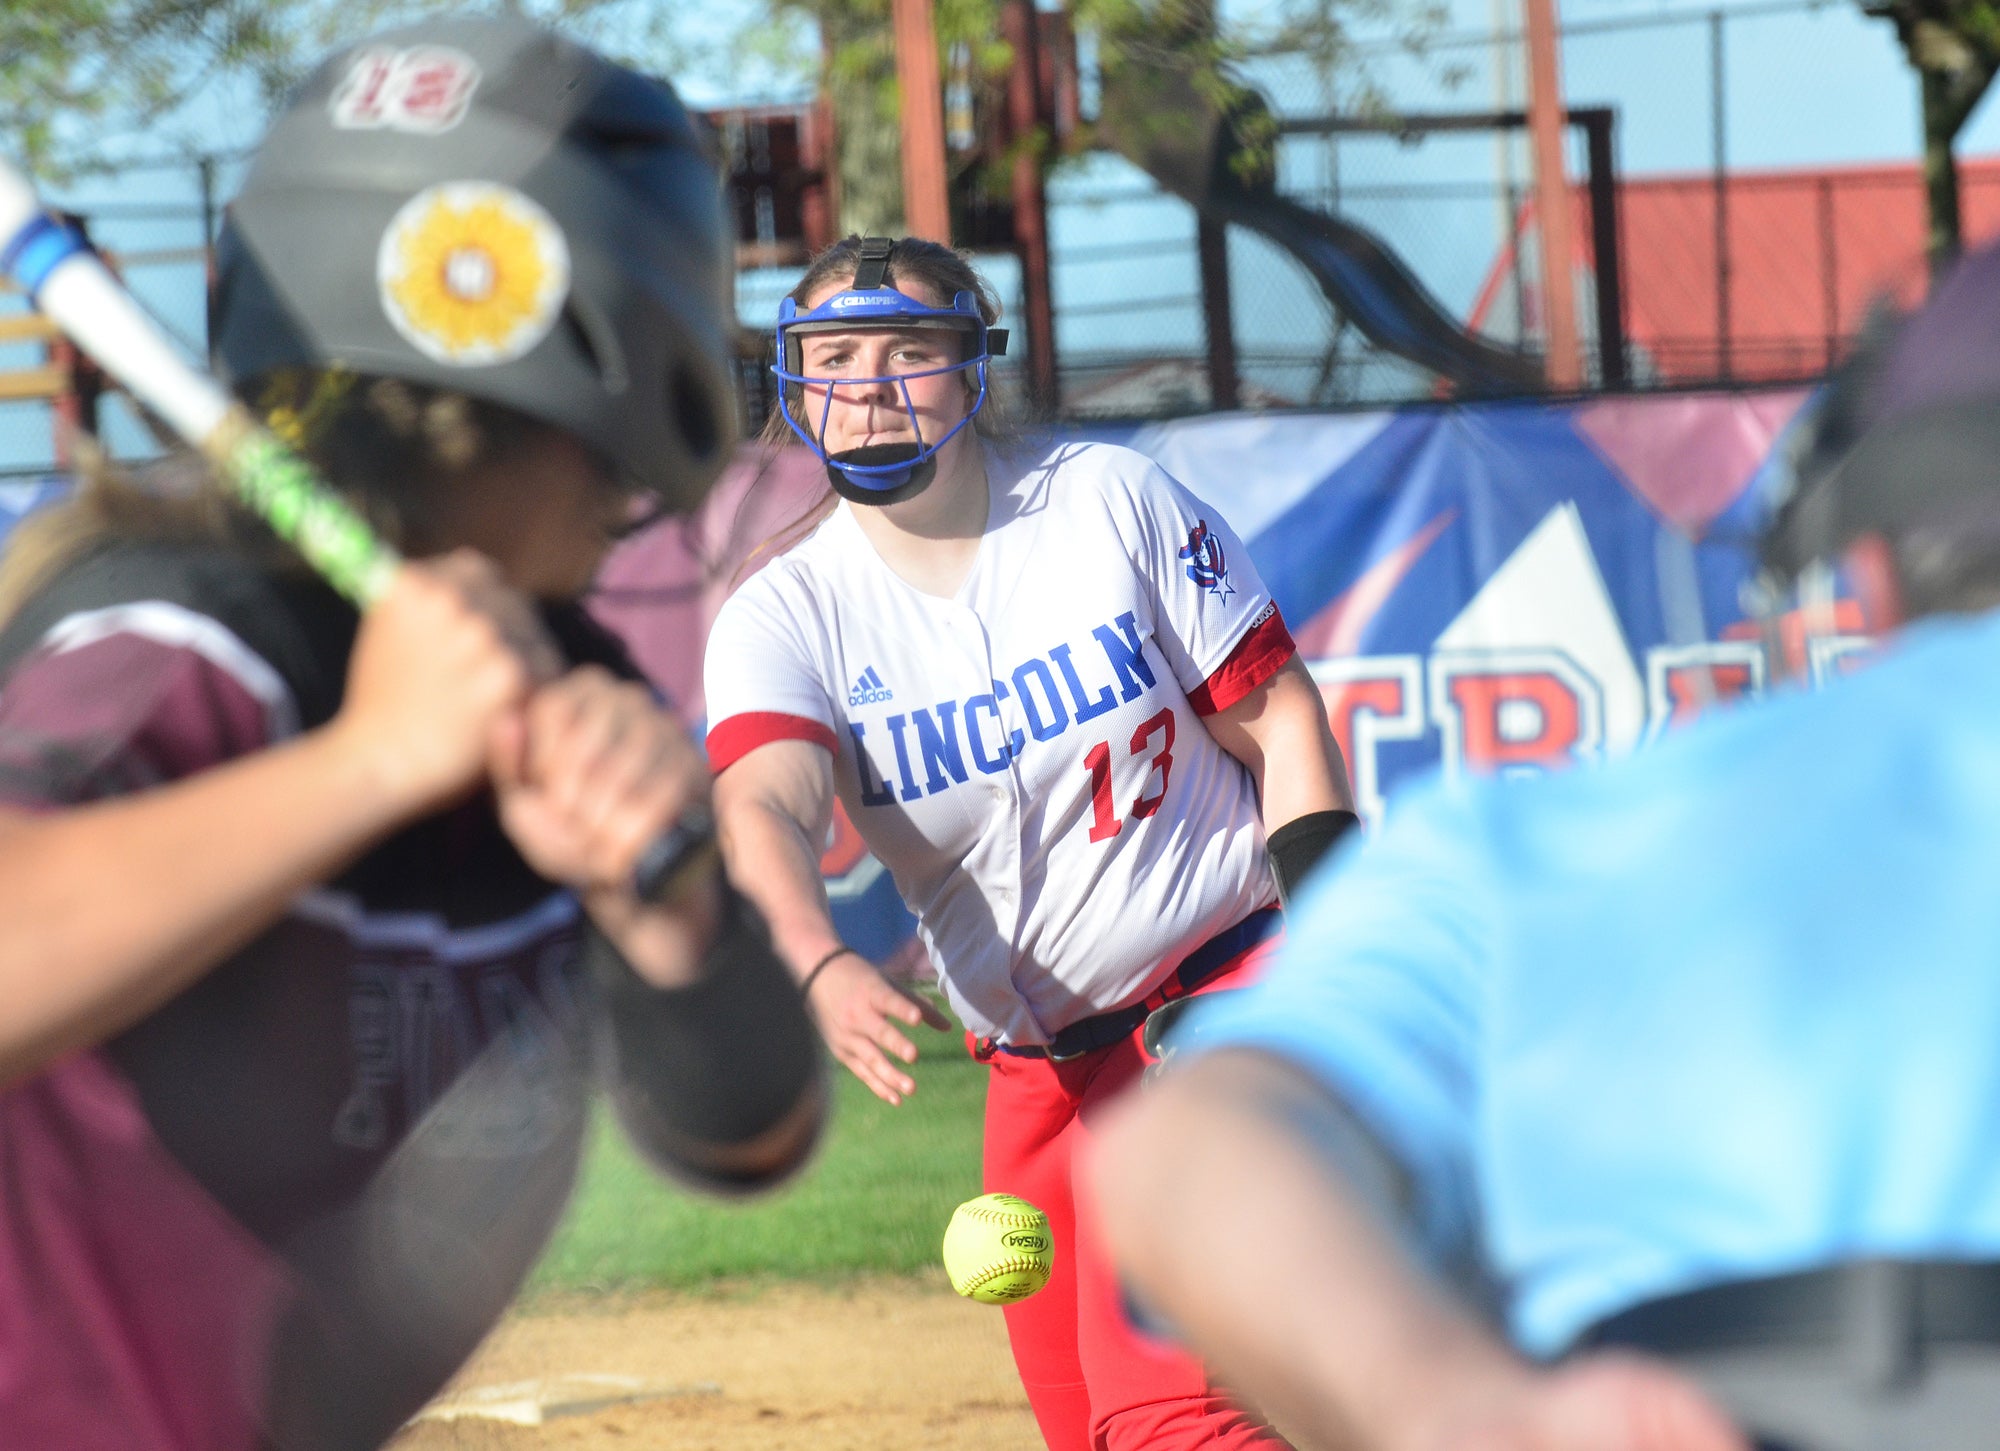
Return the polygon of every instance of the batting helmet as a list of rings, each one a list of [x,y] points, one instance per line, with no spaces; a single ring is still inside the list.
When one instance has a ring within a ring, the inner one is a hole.
[[[735,431],[730,360],[732,245],[713,153],[671,88],[520,19],[453,17],[388,31],[334,56],[315,70],[268,133],[223,226],[211,336],[219,370],[242,391],[276,369],[337,365],[358,374],[394,377],[495,403],[571,433],[612,463],[629,483],[680,509],[696,504],[725,461]]]

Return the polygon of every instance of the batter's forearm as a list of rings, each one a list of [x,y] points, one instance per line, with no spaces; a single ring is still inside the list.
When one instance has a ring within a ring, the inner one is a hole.
[[[1410,1259],[1385,1221],[1390,1185],[1357,1186],[1370,1175],[1365,1153],[1344,1164],[1337,1124],[1311,1126],[1331,1102],[1285,1065],[1258,1054],[1221,1051],[1127,1099],[1127,1108],[1098,1136],[1094,1168],[1105,1232],[1122,1278],[1232,1387],[1301,1447],[1359,1447],[1382,1451],[1426,1445],[1467,1407],[1516,1388],[1529,1372]]]
[[[705,957],[722,924],[723,885],[719,871],[711,869],[678,886],[669,901],[659,903],[640,901],[625,887],[584,894],[583,903],[595,926],[641,978],[657,988],[685,987],[698,980],[706,970]]]
[[[824,1123],[827,1094],[820,1043],[790,974],[774,955],[761,921],[741,900],[725,897],[697,979],[687,985],[664,990],[640,978],[608,939],[598,943],[592,962],[611,1019],[611,1099],[636,1146],[665,1171],[712,1188],[755,1188],[774,1182],[804,1162]]]

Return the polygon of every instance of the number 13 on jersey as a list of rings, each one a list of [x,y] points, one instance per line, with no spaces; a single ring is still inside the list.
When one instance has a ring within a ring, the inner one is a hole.
[[[1175,736],[1175,717],[1170,707],[1160,711],[1141,724],[1131,736],[1129,751],[1136,758],[1153,750],[1153,737],[1159,736],[1157,751],[1153,753],[1142,792],[1129,813],[1135,821],[1153,816],[1165,799],[1173,765],[1172,748]],[[1093,842],[1108,840],[1121,830],[1112,795],[1112,764],[1110,741],[1100,741],[1085,754],[1084,767],[1090,772],[1092,791],[1092,824],[1088,839]]]

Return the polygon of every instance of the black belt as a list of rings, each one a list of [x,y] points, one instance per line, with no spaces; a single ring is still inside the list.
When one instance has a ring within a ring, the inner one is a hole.
[[[1124,1008],[1082,1019],[1059,1030],[1048,1045],[1010,1045],[983,1038],[974,1043],[975,1057],[989,1057],[994,1052],[1066,1062],[1120,1041],[1139,1027],[1150,1013],[1165,1003],[1186,995],[1215,974],[1232,959],[1275,934],[1282,927],[1282,913],[1276,906],[1260,909],[1203,943],[1183,960],[1172,975],[1143,1000]]]
[[[1766,1278],[1723,1283],[1644,1303],[1597,1324],[1576,1342],[1580,1349],[1622,1345],[1668,1354],[1779,1346],[1845,1346],[1886,1340],[1920,1343],[1959,1342],[2000,1344],[2000,1264],[1984,1262],[1870,1260]]]

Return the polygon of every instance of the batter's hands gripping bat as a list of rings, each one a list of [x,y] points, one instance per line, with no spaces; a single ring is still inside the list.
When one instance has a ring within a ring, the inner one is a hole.
[[[132,396],[207,457],[236,496],[338,591],[363,610],[379,597],[403,561],[307,464],[264,428],[214,380],[186,363],[75,230],[44,211],[31,183],[13,164],[0,159],[0,268],[43,313]],[[682,874],[710,858],[713,845],[712,821],[705,809],[693,808],[643,852],[634,872],[634,889],[643,900],[660,899]]]

